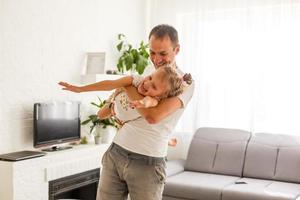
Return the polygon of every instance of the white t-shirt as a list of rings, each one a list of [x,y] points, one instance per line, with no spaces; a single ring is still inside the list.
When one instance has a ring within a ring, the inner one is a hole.
[[[128,122],[123,125],[114,138],[113,142],[128,150],[136,153],[153,157],[164,157],[167,155],[168,141],[169,134],[171,134],[186,106],[190,100],[193,94],[194,90],[194,82],[185,88],[182,94],[177,97],[181,100],[183,106],[167,117],[158,123],[154,124],[149,124],[144,118],[140,118]],[[183,72],[178,69],[177,68],[177,72],[183,76]]]

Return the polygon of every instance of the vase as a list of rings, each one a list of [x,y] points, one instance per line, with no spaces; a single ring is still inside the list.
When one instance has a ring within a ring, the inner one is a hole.
[[[96,145],[101,144],[102,137],[98,136],[94,136],[94,140]]]
[[[104,129],[102,125],[97,125],[94,130],[93,134],[95,139],[95,144],[100,144],[101,143],[107,144],[112,142],[114,137],[116,133],[116,128],[109,126],[108,126],[105,128]],[[96,142],[96,137],[99,142],[97,143]]]
[[[113,127],[107,127],[102,129],[102,134],[101,132],[102,137],[101,142],[107,144],[107,143],[111,143],[112,142],[116,132],[116,129]]]
[[[88,134],[87,136],[86,134],[87,143],[89,144],[93,144],[94,142],[94,138],[92,134]]]
[[[93,132],[95,144],[100,144],[102,139],[101,138],[102,134],[103,130],[102,132],[103,127],[100,125],[96,125],[94,130]]]

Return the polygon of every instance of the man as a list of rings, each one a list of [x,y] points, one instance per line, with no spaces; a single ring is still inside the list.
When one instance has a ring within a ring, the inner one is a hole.
[[[131,200],[161,200],[166,176],[165,169],[166,165],[165,160],[167,153],[168,136],[172,131],[192,96],[194,89],[194,83],[188,86],[181,95],[161,100],[156,107],[148,108],[137,108],[138,112],[141,114],[142,118],[128,122],[121,128],[114,139],[113,143],[104,155],[102,161],[102,168],[98,193],[97,200],[117,200],[126,199],[129,192]],[[162,24],[157,26],[152,29],[149,35],[150,53],[150,57],[156,69],[168,63],[175,63],[175,58],[180,49],[177,31],[171,26]],[[137,91],[135,87],[127,86],[126,92],[130,100],[137,100],[143,98]],[[183,74],[177,67],[176,69],[179,74]]]

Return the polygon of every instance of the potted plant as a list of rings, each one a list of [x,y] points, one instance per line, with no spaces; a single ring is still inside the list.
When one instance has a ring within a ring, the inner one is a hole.
[[[109,127],[113,127],[117,128],[117,124],[115,120],[113,118],[99,119],[96,113],[88,116],[88,119],[85,120],[80,124],[85,125],[90,124],[90,134],[93,134],[95,139],[95,143],[98,144],[100,143],[100,139],[102,138],[102,142],[104,143],[108,143],[109,142],[108,139],[110,133],[109,131]],[[99,103],[91,102],[91,104],[99,109],[101,109],[106,103],[105,99],[103,102],[98,96]]]
[[[149,54],[148,49],[149,51],[149,45],[143,43],[145,42],[141,41],[138,48],[133,48],[133,46],[127,42],[126,38],[124,34],[118,34],[118,38],[119,42],[117,46],[116,45],[117,49],[121,54],[121,56],[119,57],[117,65],[118,71],[124,73],[124,71],[131,71],[132,73],[136,72],[141,75],[149,64]]]

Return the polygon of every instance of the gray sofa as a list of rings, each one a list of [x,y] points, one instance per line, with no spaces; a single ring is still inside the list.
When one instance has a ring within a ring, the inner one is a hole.
[[[167,178],[163,195],[163,200],[300,200],[300,141],[298,137],[283,135],[278,135],[263,133],[252,134],[246,131],[233,129],[209,128],[201,128],[196,131],[191,142],[186,160],[173,160],[167,162]]]

